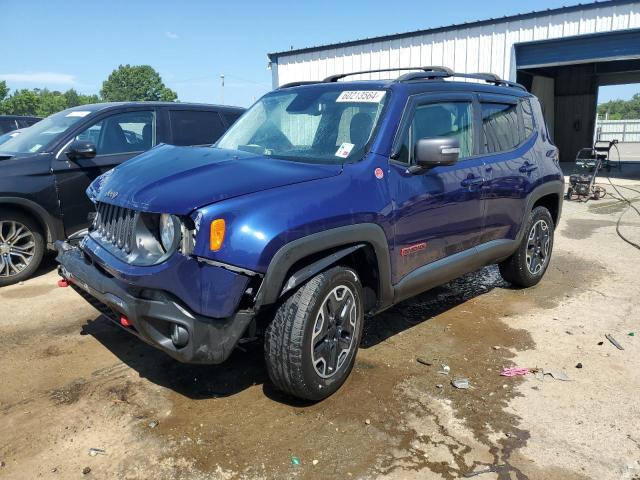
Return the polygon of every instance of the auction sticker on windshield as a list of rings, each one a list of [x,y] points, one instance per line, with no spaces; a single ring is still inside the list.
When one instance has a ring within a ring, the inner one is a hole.
[[[342,143],[338,150],[336,151],[335,156],[337,156],[343,158],[347,158],[350,154],[355,145],[350,143]]]
[[[364,102],[369,103],[379,103],[383,98],[385,94],[385,91],[365,91],[343,91],[337,98],[336,102],[355,102],[360,103]]]

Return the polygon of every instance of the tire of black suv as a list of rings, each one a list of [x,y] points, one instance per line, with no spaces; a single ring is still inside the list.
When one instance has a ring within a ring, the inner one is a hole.
[[[306,400],[319,401],[333,394],[346,380],[352,369],[361,338],[364,319],[362,286],[356,272],[350,268],[337,266],[315,276],[282,302],[267,329],[265,337],[265,356],[269,377],[276,387],[288,394]]]
[[[552,216],[547,208],[538,205],[530,214],[524,227],[524,234],[520,245],[513,255],[498,265],[502,278],[517,287],[531,287],[540,282],[548,267],[553,248],[554,232],[554,224]]]
[[[41,227],[34,219],[18,211],[1,209],[0,214],[0,287],[17,283],[30,277],[38,268],[42,260],[45,249],[45,242]]]

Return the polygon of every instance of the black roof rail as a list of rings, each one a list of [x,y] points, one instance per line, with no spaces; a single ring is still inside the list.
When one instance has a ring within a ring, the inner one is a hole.
[[[446,67],[436,66],[426,66],[422,67],[402,67],[382,69],[378,69],[354,72],[331,75],[323,80],[323,82],[336,82],[341,79],[350,76],[363,74],[378,73],[402,71],[420,70],[424,72],[439,72],[448,75],[453,74],[452,70]]]
[[[517,88],[527,92],[526,88],[520,84],[502,79],[497,74],[484,72],[474,73],[458,73],[446,67],[440,66],[424,66],[422,67],[402,67],[361,71],[331,75],[320,81],[300,81],[288,83],[277,88],[281,89],[312,84],[327,83],[333,83],[348,76],[364,74],[403,71],[409,71],[409,73],[402,74],[393,81],[397,83],[402,83],[414,81],[442,79],[453,77],[465,78],[479,80],[499,86],[503,86]]]
[[[440,73],[436,71],[434,75],[427,72],[414,72],[402,75],[396,79],[396,82],[405,82],[425,80],[429,80],[437,78],[445,78],[454,77],[474,79],[479,80],[483,80],[488,83],[491,83],[497,86],[506,86],[520,89],[526,92],[526,88],[520,84],[502,79],[498,75],[491,73],[459,73],[449,70],[449,74]]]
[[[307,85],[322,83],[322,81],[295,81],[297,82],[292,82],[279,86],[278,89],[290,88],[293,87]]]

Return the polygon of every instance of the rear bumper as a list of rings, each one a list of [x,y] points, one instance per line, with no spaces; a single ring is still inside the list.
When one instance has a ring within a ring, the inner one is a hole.
[[[254,316],[253,311],[239,311],[227,318],[211,318],[200,315],[191,310],[174,297],[162,290],[136,289],[117,279],[100,269],[78,248],[62,242],[55,242],[58,253],[57,260],[60,264],[59,273],[79,294],[100,311],[104,313],[115,323],[144,341],[162,350],[177,360],[186,363],[217,364],[222,362],[228,358]],[[171,331],[175,324],[182,327],[188,331],[188,341],[184,347],[176,347],[171,338]],[[131,327],[123,327],[118,319],[122,314],[130,321]]]

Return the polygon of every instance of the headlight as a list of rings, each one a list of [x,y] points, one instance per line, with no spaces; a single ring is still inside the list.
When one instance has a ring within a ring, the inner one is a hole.
[[[179,232],[180,221],[175,216],[167,214],[161,214],[160,219],[159,226],[161,243],[166,253],[174,249],[177,239]]]

